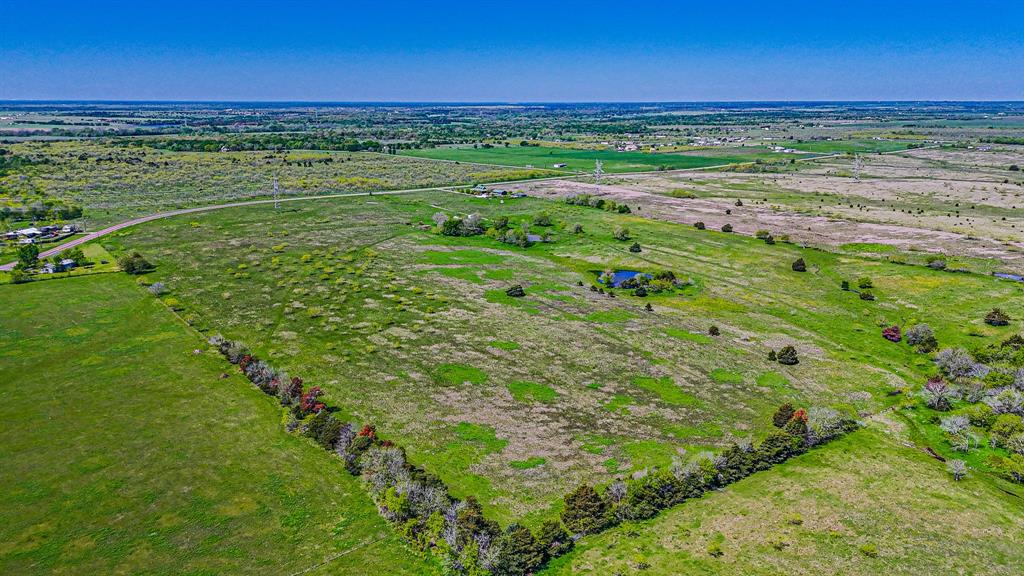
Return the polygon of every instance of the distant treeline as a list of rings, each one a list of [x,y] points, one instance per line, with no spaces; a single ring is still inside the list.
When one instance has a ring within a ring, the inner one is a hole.
[[[1024,145],[1024,137],[994,136],[988,136],[980,138],[980,142],[1012,145]]]
[[[380,151],[384,148],[381,143],[371,140],[360,140],[345,136],[321,133],[290,133],[288,134],[250,134],[221,138],[170,138],[129,140],[119,141],[119,145],[131,147],[146,147],[174,151],[198,152],[235,151],[289,150],[328,150],[356,152],[361,151]]]

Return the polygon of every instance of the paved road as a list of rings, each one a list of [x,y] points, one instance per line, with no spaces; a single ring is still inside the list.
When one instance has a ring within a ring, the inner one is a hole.
[[[226,208],[275,203],[274,199],[264,199],[235,202],[190,208],[158,213],[125,221],[91,233],[42,252],[39,255],[40,259],[51,257],[65,250],[85,243],[125,228],[153,220],[192,213],[202,212]],[[466,186],[449,186],[447,187],[432,187],[374,192],[337,194],[280,198],[279,202],[290,202],[374,195],[393,195],[436,190],[451,191],[455,188]],[[621,173],[623,175],[629,175],[655,173],[665,173],[712,170],[728,166],[740,166],[751,163],[730,164],[670,170]],[[502,182],[489,183],[488,186],[547,180],[561,180],[586,177],[586,174],[562,174],[557,176]],[[833,154],[795,159],[799,162],[821,160],[845,156],[845,152]],[[0,266],[0,271],[11,271],[17,262],[11,262]],[[907,150],[899,150],[883,153],[890,154],[909,151]],[[939,147],[935,145],[918,148],[918,150]]]
[[[128,227],[154,220],[186,214],[236,207],[266,204],[273,204],[276,200],[270,199],[243,201],[175,210],[157,213],[122,222],[85,235],[39,253],[40,259],[51,257],[65,250],[88,242]],[[337,194],[280,198],[281,203],[311,200],[361,196],[402,194],[443,189],[438,187],[373,192]],[[0,271],[11,271],[17,262],[11,262],[0,266]]]

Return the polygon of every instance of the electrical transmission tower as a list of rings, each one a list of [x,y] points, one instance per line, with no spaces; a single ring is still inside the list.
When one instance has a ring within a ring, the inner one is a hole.
[[[273,188],[274,208],[279,210],[279,187],[277,178],[275,177],[273,181]]]
[[[859,154],[855,156],[853,167],[853,175],[856,181],[860,181],[861,172],[863,168],[863,162],[862,158]]]
[[[601,177],[603,173],[602,162],[599,160],[595,160],[595,169],[594,173],[595,181],[595,186],[599,186]]]

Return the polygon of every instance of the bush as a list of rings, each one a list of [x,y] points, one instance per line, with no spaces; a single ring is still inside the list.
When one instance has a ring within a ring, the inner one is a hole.
[[[117,261],[119,267],[125,272],[129,274],[136,275],[146,273],[156,268],[140,254],[137,252],[120,257]]]
[[[623,227],[616,227],[613,233],[613,239],[621,241],[625,241],[630,239],[630,234],[628,229]]]
[[[806,272],[806,264],[803,258],[799,258],[793,262],[791,266],[793,271],[800,272]]]
[[[787,365],[795,365],[799,363],[799,361],[796,349],[792,345],[787,345],[780,350],[777,354],[777,360],[780,364]]]
[[[969,422],[974,426],[987,429],[991,427],[995,421],[996,415],[992,409],[987,405],[983,403],[978,403],[964,408],[958,411],[958,414],[962,415],[968,418]]]
[[[773,425],[778,428],[783,428],[793,416],[795,412],[795,408],[788,402],[779,406],[772,418]]]
[[[990,429],[991,436],[1001,445],[1005,445],[1008,439],[1018,434],[1024,433],[1024,421],[1018,414],[1000,414],[995,420]]]
[[[772,362],[776,362],[777,360],[777,355],[775,351],[774,350],[770,350],[767,356],[767,359]]]
[[[733,227],[732,225],[727,223],[727,224],[723,225],[722,230],[722,232],[727,233],[732,233],[733,231]]]
[[[918,352],[925,353],[934,351],[938,347],[938,343],[931,328],[926,324],[918,324],[908,329],[906,333],[906,340],[909,345],[916,347]]]
[[[867,290],[864,290],[859,293],[859,298],[864,301],[874,301],[875,297],[871,291]]]
[[[506,295],[513,297],[524,297],[526,294],[524,288],[520,285],[517,284],[509,288],[505,291]]]
[[[633,253],[639,253],[642,251],[640,246],[638,242],[635,242],[630,246],[629,251]]]
[[[543,212],[533,217],[533,225],[544,227],[548,227],[553,225],[550,215],[545,212]]]
[[[596,532],[603,528],[607,523],[608,504],[596,491],[592,486],[582,485],[565,497],[565,506],[561,514],[562,521],[566,528],[576,534],[583,534]]]
[[[887,340],[891,342],[897,343],[901,341],[902,337],[901,332],[899,326],[893,325],[882,330],[882,336]]]
[[[1007,326],[1010,322],[1010,317],[998,308],[993,308],[986,316],[984,320],[987,324],[994,326]]]
[[[849,291],[850,290],[850,286],[849,281],[845,280],[841,280],[841,290],[845,291]]]
[[[755,237],[762,240],[767,238],[771,235],[769,231],[768,230],[760,229],[755,232]]]
[[[862,277],[857,280],[857,284],[860,289],[869,289],[873,288],[873,283],[870,277]]]
[[[541,526],[537,535],[538,544],[544,553],[547,559],[563,555],[572,549],[574,544],[573,540],[560,523],[554,520],[547,520]]]
[[[699,230],[705,230],[706,228],[706,224],[702,221],[698,221],[694,223],[694,227]]]
[[[954,481],[959,481],[965,477],[967,473],[967,468],[966,463],[962,460],[955,459],[947,462],[947,470],[953,477]]]
[[[720,335],[720,331],[718,327],[714,325],[712,325],[709,329],[708,331],[709,335],[714,336],[718,336]]]
[[[873,558],[878,558],[878,553],[877,546],[871,543],[867,544],[861,545],[859,549],[861,553],[868,557]]]
[[[955,391],[940,377],[935,377],[928,380],[923,389],[921,394],[927,406],[935,410],[942,411],[946,411],[951,408],[952,402],[956,397]]]

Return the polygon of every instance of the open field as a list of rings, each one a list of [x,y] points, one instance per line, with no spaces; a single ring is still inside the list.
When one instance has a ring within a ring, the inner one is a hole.
[[[33,142],[3,145],[12,153],[36,162],[0,179],[0,205],[27,206],[48,201],[58,201],[84,207],[88,224],[93,228],[140,215],[169,209],[270,195],[273,191],[273,178],[278,179],[282,195],[358,192],[465,184],[553,175],[557,173],[538,170],[507,169],[469,164],[442,163],[399,156],[359,152],[271,151],[249,152],[172,152],[147,148],[128,148],[93,142],[70,141],[66,142]]]
[[[1018,484],[1015,495],[1003,492],[1001,485],[981,475],[956,483],[946,473],[943,465],[920,451],[901,445],[899,432],[883,432],[883,426],[873,426],[714,493],[646,522],[627,524],[598,536],[583,539],[571,554],[560,559],[542,574],[677,574],[754,575],[839,573],[844,574],[1017,574],[1024,559],[1024,509]],[[716,544],[721,551],[720,558],[708,553]]]
[[[553,169],[567,171],[593,172],[596,160],[601,160],[605,172],[629,172],[692,168],[768,160],[778,161],[803,156],[775,154],[767,151],[736,148],[711,149],[683,154],[637,152],[618,152],[614,150],[591,150],[547,147],[497,146],[492,148],[448,147],[410,150],[404,151],[403,155],[457,162],[473,162],[485,164]],[[566,164],[565,168],[554,168],[554,164]]]
[[[378,513],[356,480],[348,476],[338,462],[308,442],[282,433],[279,408],[238,376],[221,377],[225,365],[214,353],[192,354],[204,341],[138,285],[123,275],[99,275],[0,288],[0,379],[2,391],[0,445],[0,506],[5,520],[0,528],[0,572],[7,574],[285,574],[311,567],[339,553],[348,552],[314,574],[367,572],[397,574],[426,573],[431,568],[409,553]]]
[[[929,322],[944,346],[1009,336],[1011,329],[986,326],[980,320],[995,302],[1015,317],[1024,316],[1021,284],[815,251],[784,244],[770,246],[751,238],[532,199],[500,203],[440,191],[404,197],[380,197],[326,201],[276,212],[270,207],[231,209],[196,216],[195,225],[175,219],[150,223],[106,239],[109,249],[142,250],[159,268],[148,280],[162,280],[171,291],[167,297],[194,326],[245,341],[263,357],[324,388],[332,401],[408,448],[412,459],[440,475],[460,495],[476,495],[497,519],[535,522],[552,514],[558,497],[578,481],[606,482],[620,474],[667,463],[673,456],[718,447],[732,439],[767,432],[760,424],[781,400],[834,406],[869,414],[889,404],[888,391],[917,386],[933,369],[927,358],[880,338],[879,324]],[[556,242],[520,249],[484,237],[451,238],[418,229],[440,208],[451,214],[474,212],[528,220],[544,210],[554,219]],[[622,290],[615,300],[588,289],[604,269],[670,270],[693,283],[677,293],[637,298]],[[840,280],[873,277],[879,301],[865,302],[839,288]],[[767,351],[788,344],[798,347],[802,363],[790,368],[766,360]],[[644,250],[636,255],[610,236],[613,228],[626,225]],[[526,299],[507,298],[503,289],[518,282],[526,287]],[[800,255],[808,261],[809,273],[792,273],[790,263]],[[582,223],[584,234],[570,234],[571,223]],[[721,328],[721,337],[707,336],[711,324]]]
[[[831,158],[800,164],[792,169],[767,173],[717,172],[627,175],[611,177],[598,189],[591,184],[566,181],[547,181],[509,186],[538,196],[557,198],[580,193],[597,194],[643,208],[642,215],[687,224],[702,220],[711,229],[730,224],[739,232],[750,234],[762,229],[778,234],[787,234],[795,241],[839,249],[848,244],[885,244],[902,252],[909,261],[922,260],[927,253],[966,258],[962,265],[986,271],[1002,265],[1021,272],[1024,268],[1024,178],[1006,167],[1024,163],[1024,152],[1018,147],[1004,147],[987,152],[955,149],[911,151],[901,155],[865,156],[859,179],[855,177],[852,158]]]

